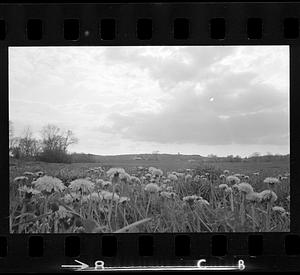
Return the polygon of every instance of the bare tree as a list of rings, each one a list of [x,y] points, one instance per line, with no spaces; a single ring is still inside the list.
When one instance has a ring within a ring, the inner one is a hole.
[[[66,162],[70,161],[70,156],[67,152],[68,148],[70,145],[78,142],[78,140],[75,136],[71,130],[63,131],[57,126],[53,124],[49,124],[42,128],[41,134],[42,138],[41,144],[42,146],[42,151],[40,157],[41,160],[51,162]]]
[[[38,154],[40,147],[39,145],[39,141],[35,138],[33,136],[32,129],[31,131],[30,127],[26,127],[24,131],[24,133],[22,137],[20,138],[19,143],[20,152],[23,157],[34,157]]]

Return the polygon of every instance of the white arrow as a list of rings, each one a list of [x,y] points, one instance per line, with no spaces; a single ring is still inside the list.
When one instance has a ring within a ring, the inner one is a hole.
[[[77,269],[79,268],[81,270],[85,269],[90,266],[77,260],[74,261],[78,263],[81,265],[61,265],[62,268],[73,268]]]

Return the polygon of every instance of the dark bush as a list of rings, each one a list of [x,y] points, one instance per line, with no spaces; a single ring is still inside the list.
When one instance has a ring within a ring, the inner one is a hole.
[[[71,163],[71,157],[67,152],[60,150],[45,150],[37,156],[37,160],[40,161],[51,163]]]

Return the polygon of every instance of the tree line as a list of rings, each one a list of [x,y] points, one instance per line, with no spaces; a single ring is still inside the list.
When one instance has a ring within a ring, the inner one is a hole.
[[[47,124],[41,129],[39,138],[34,137],[33,133],[29,127],[25,129],[22,136],[18,137],[14,135],[14,131],[13,122],[9,120],[9,153],[11,157],[18,159],[22,159],[35,160],[49,162],[55,162],[59,163],[63,162],[67,163],[71,162],[71,154],[68,153],[68,147],[72,144],[79,142],[71,130],[62,130],[57,126],[53,124]]]

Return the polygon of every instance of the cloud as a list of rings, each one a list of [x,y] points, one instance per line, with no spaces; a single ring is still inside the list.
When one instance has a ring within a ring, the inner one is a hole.
[[[120,134],[125,138],[141,141],[164,143],[192,143],[204,145],[247,144],[283,144],[289,142],[286,137],[289,130],[288,95],[280,92],[274,87],[265,84],[261,84],[253,82],[254,76],[251,72],[231,74],[207,84],[202,92],[198,93],[193,85],[181,86],[173,90],[173,97],[164,103],[163,109],[159,113],[143,112],[136,112],[126,115],[114,113],[107,118],[111,121],[111,125],[99,129],[107,132]]]
[[[243,150],[252,150],[254,145],[258,148],[288,148],[289,138],[289,64],[288,47],[248,46],[239,47],[231,46],[149,46],[145,47],[22,47],[10,48],[10,71],[9,76],[10,98],[10,118],[16,121],[19,128],[33,124],[37,126],[51,122],[73,130],[79,136],[79,144],[73,146],[75,150],[90,152],[131,152],[134,145],[141,151],[158,148],[162,151],[177,150],[192,152],[200,149],[206,151],[216,148],[220,152],[226,152],[221,147],[239,150],[238,155]]]

